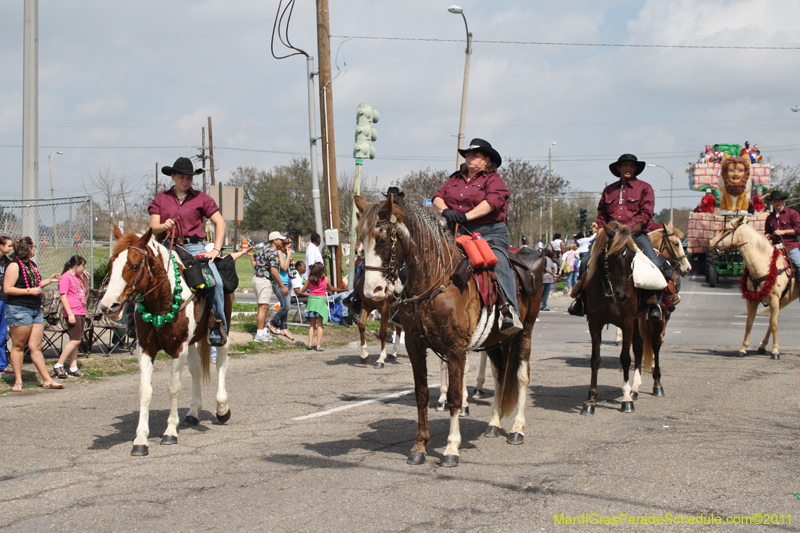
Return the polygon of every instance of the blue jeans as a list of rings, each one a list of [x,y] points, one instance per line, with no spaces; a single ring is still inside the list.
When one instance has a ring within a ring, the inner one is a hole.
[[[572,270],[572,271],[568,273],[566,280],[567,285],[567,289],[569,290],[574,286],[577,281],[578,277],[578,271],[576,270]]]
[[[282,293],[280,285],[275,281],[272,282],[273,291],[281,306],[279,310],[269,322],[276,328],[281,329],[287,329],[287,318],[291,302],[290,298],[291,292],[285,296]]]
[[[499,221],[498,223],[479,225],[467,225],[466,228],[471,233],[479,232],[484,240],[492,240],[494,243],[491,247],[498,259],[498,263],[494,266],[494,270],[497,277],[498,283],[506,298],[509,304],[518,315],[519,310],[515,277],[508,259],[509,238],[507,229],[505,223]]]
[[[8,359],[5,347],[7,336],[7,330],[8,328],[5,316],[6,302],[5,300],[0,300],[0,371],[5,369],[8,364]]]
[[[213,263],[209,262],[209,266],[215,280],[214,292],[212,298],[212,305],[216,318],[222,321],[222,327],[228,330],[224,310],[224,295],[222,281],[216,265]],[[198,255],[205,252],[205,243],[198,243],[194,244],[186,244],[182,247],[193,255]]]
[[[789,257],[795,268],[797,272],[800,272],[800,248],[795,248],[789,252]]]
[[[547,308],[547,304],[549,299],[549,295],[553,286],[553,282],[548,282],[543,284],[542,295],[542,299],[540,309],[544,309]]]

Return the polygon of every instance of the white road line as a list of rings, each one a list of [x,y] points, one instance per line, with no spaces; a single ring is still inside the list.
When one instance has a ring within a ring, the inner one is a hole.
[[[678,293],[681,295],[689,294],[690,295],[705,295],[728,296],[736,296],[741,298],[741,294],[737,292],[737,293],[713,292],[689,291],[682,291]]]
[[[377,398],[375,398],[341,406],[335,408],[298,417],[293,418],[292,420],[299,421],[328,415],[336,412],[345,410],[369,404],[398,398],[402,396],[414,393],[415,389],[409,389],[393,394]],[[441,384],[429,385],[429,388],[439,388]]]

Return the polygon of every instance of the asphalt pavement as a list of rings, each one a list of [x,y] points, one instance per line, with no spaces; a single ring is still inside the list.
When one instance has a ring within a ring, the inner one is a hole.
[[[734,357],[743,336],[745,303],[738,294],[738,280],[724,280],[713,290],[694,277],[683,283],[683,300],[670,323],[662,352],[664,397],[651,396],[652,380],[647,374],[633,414],[619,412],[622,378],[613,327],[608,330],[599,377],[599,401],[595,416],[578,415],[589,386],[589,338],[585,320],[565,314],[569,299],[552,297],[534,330],[525,444],[511,447],[504,438],[481,438],[490,416],[490,399],[471,402],[471,416],[462,419],[461,465],[452,469],[439,466],[450,425],[446,414],[430,410],[431,440],[425,465],[413,467],[405,463],[417,429],[411,369],[406,356],[380,370],[359,366],[358,348],[248,355],[231,360],[227,379],[232,417],[226,425],[217,424],[211,412],[216,377],[204,389],[205,405],[198,427],[180,427],[178,446],[159,446],[168,413],[167,365],[157,362],[150,420],[150,456],[130,457],[138,416],[138,374],[123,375],[96,382],[69,381],[62,391],[29,390],[0,396],[0,441],[4,459],[0,480],[0,527],[5,531],[509,531],[800,531],[798,380],[800,373],[800,307],[796,302],[781,312],[779,321],[780,361],[755,353],[755,343],[747,357]],[[688,524],[699,516],[752,522],[743,526]],[[671,525],[629,524],[629,516],[685,522]],[[180,416],[188,411],[190,382],[187,370],[183,376]],[[624,519],[622,525],[570,525],[564,521],[601,520]],[[429,383],[439,384],[438,359],[428,356]],[[479,354],[471,354],[467,385],[474,387]],[[753,339],[762,339],[767,317],[758,317]],[[782,525],[755,525],[766,517]],[[379,350],[370,338],[373,360]]]

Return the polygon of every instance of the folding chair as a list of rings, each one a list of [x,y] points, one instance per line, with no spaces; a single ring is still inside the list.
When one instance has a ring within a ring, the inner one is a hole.
[[[42,307],[42,311],[44,322],[44,332],[42,340],[42,352],[51,349],[59,355],[60,355],[63,349],[63,338],[67,333],[67,325],[63,318],[63,306],[60,299],[60,295],[58,290],[47,290],[42,292],[43,300]]]
[[[308,296],[300,296],[292,290],[291,295],[291,300],[296,306],[296,311],[294,315],[290,321],[294,321],[299,318],[300,323],[303,324],[305,323],[304,318],[304,310],[308,300]]]
[[[97,345],[102,353],[106,356],[120,348],[132,353],[135,347],[136,340],[127,320],[128,308],[125,309],[119,322],[110,319],[101,313],[95,313],[92,317],[91,339],[92,345]]]

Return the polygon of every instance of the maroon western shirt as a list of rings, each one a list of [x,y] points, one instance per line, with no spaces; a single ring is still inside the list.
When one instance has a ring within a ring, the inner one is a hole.
[[[177,219],[179,223],[179,228],[184,238],[193,237],[204,239],[205,235],[203,227],[203,217],[209,218],[215,213],[219,211],[219,207],[211,197],[203,192],[190,188],[182,205],[176,195],[173,187],[168,190],[160,192],[149,205],[148,211],[151,215],[155,214],[159,215],[162,224],[169,219]],[[158,236],[163,238],[166,232]]]
[[[781,242],[781,237],[787,251],[790,251],[800,246],[797,240],[797,236],[800,235],[800,215],[796,210],[786,207],[779,213],[772,212],[767,218],[765,225],[765,234],[774,236],[772,240],[776,243]],[[797,235],[788,235],[778,236],[773,233],[778,229],[784,230],[793,229]]]
[[[643,229],[646,229],[652,220],[654,207],[654,193],[652,187],[647,183],[636,178],[632,178],[624,186],[622,180],[608,186],[603,191],[598,207],[598,216],[597,223],[600,228],[615,220],[631,229],[639,222],[643,222]]]
[[[444,183],[434,196],[442,199],[448,208],[465,214],[485,200],[493,207],[493,211],[482,217],[469,221],[469,225],[478,224],[490,224],[498,222],[506,222],[507,218],[509,191],[499,174],[495,173],[488,173],[481,171],[468,182],[466,172],[456,172]]]

